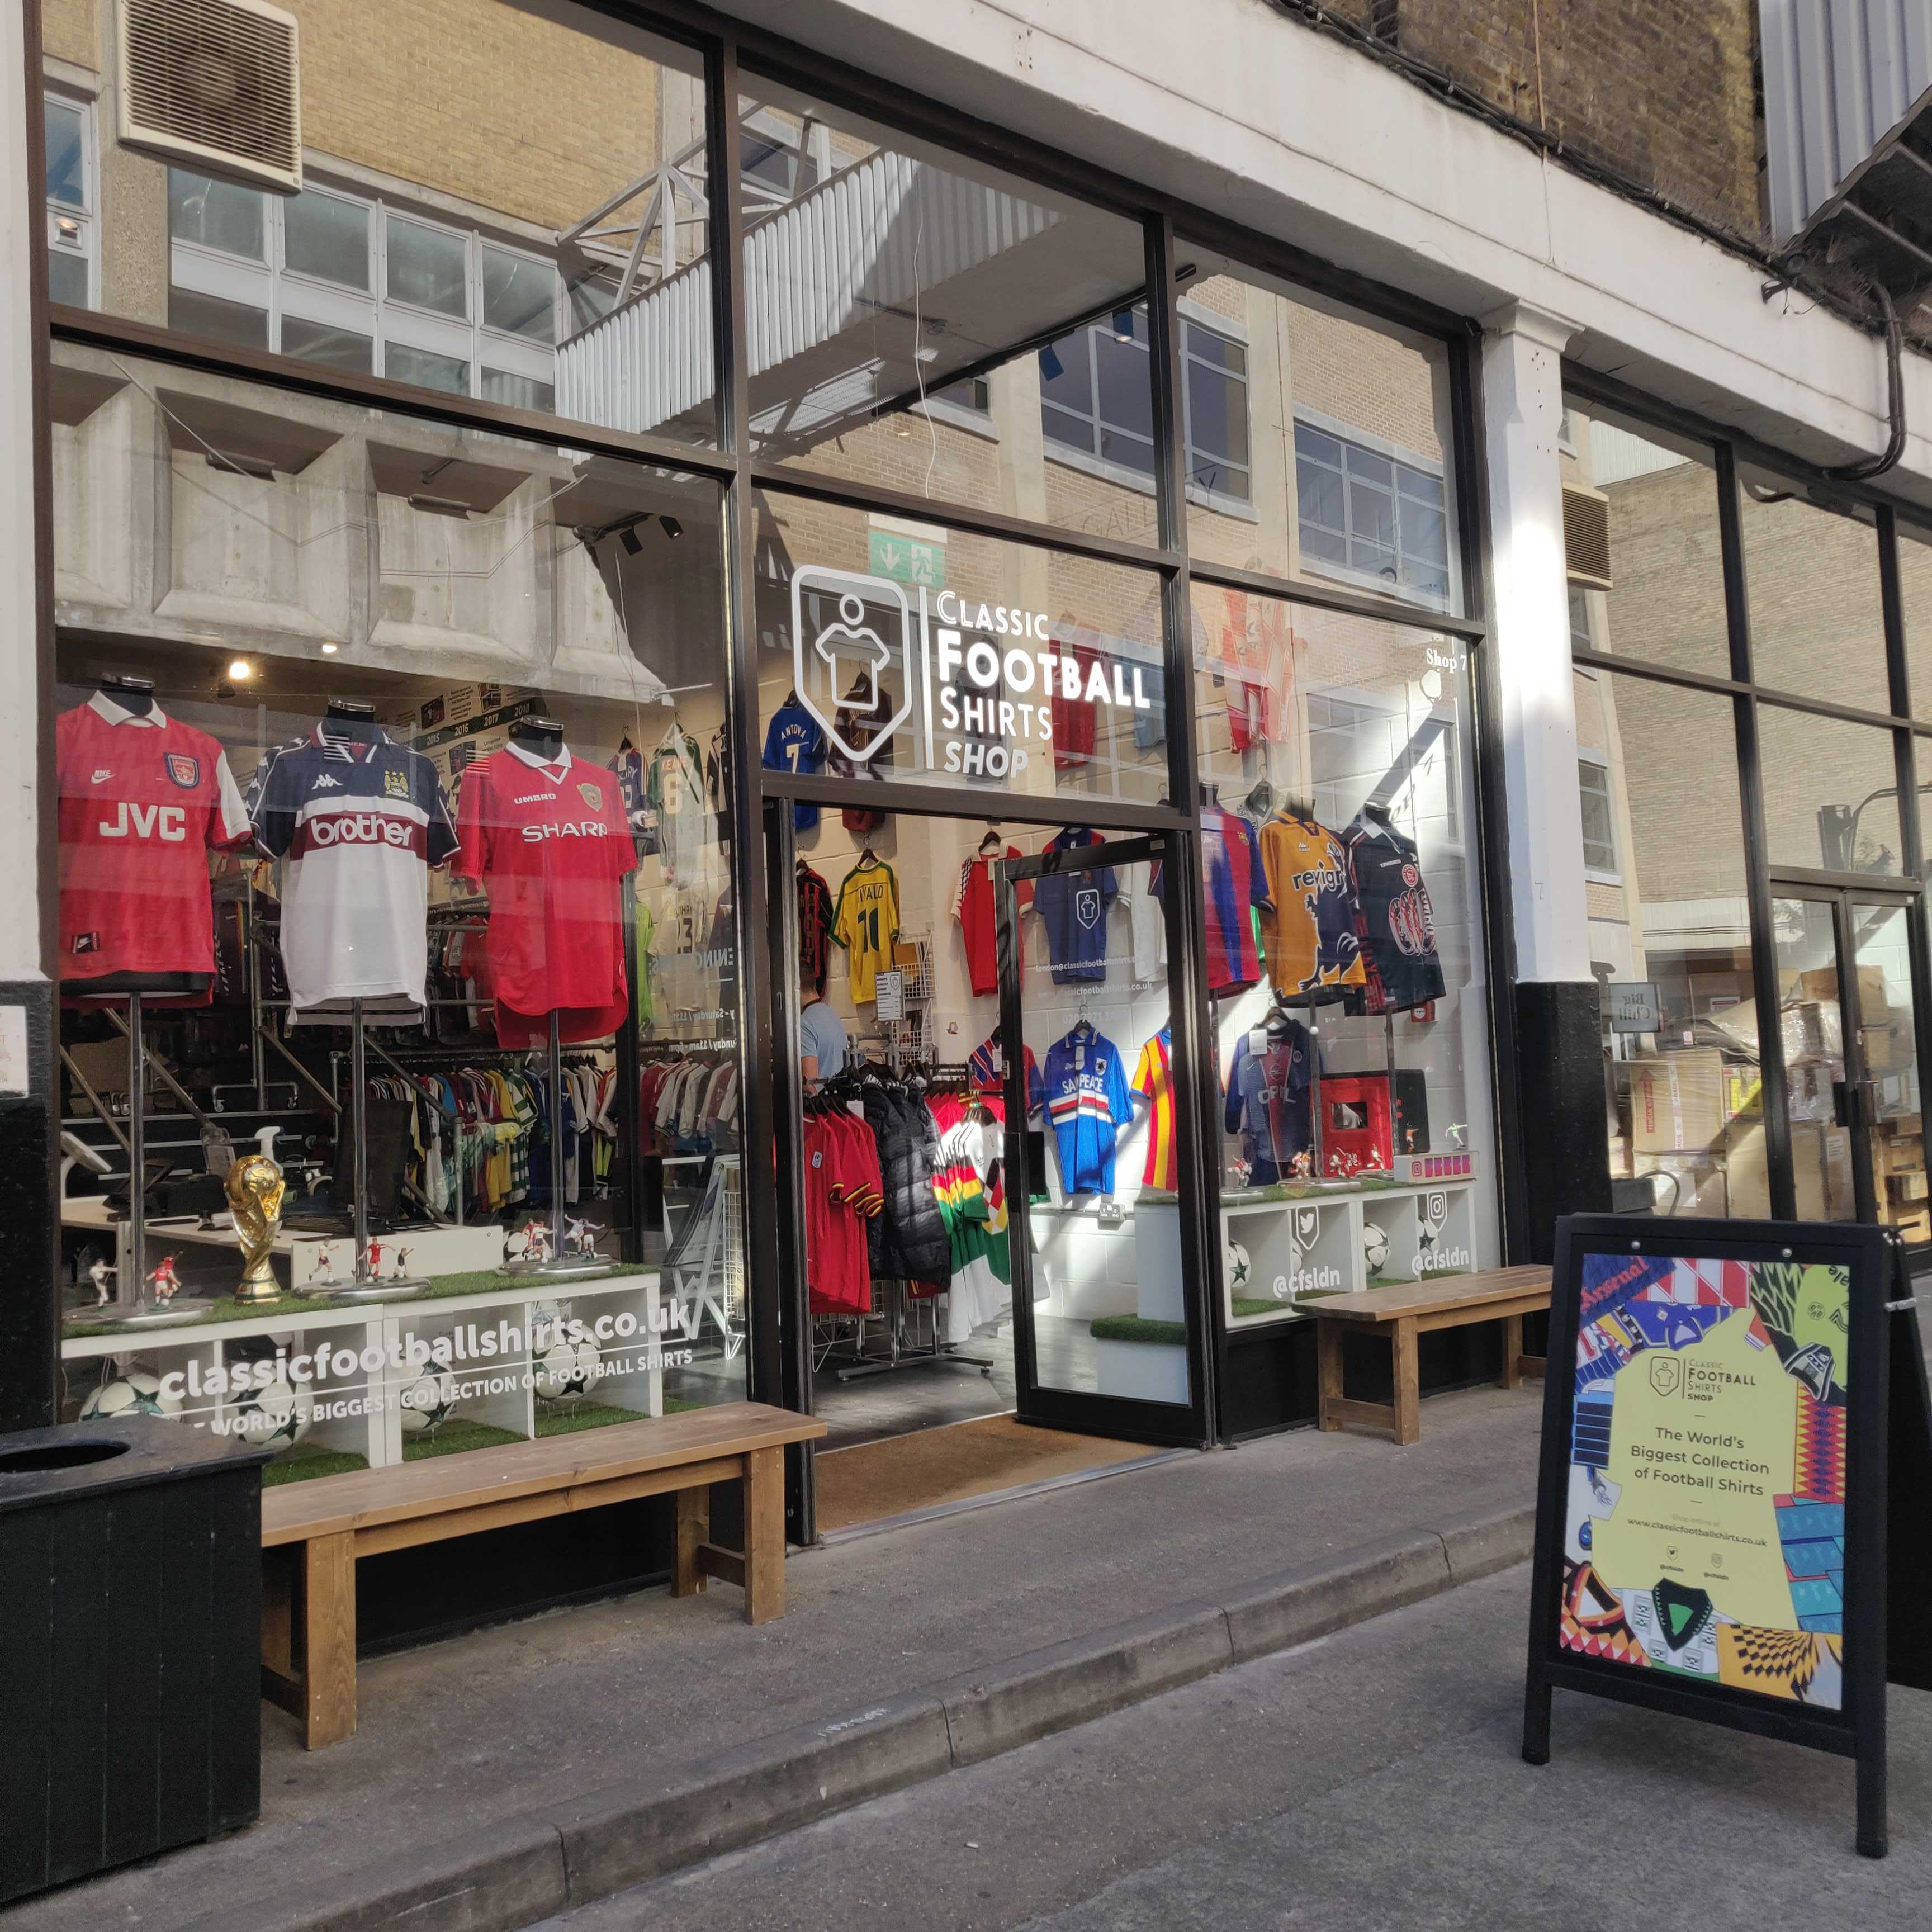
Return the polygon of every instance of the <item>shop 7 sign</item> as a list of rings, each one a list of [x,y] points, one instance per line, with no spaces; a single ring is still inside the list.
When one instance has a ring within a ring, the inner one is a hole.
[[[1858,1849],[1874,1856],[1885,1850],[1884,1730],[1888,1661],[1887,1484],[1912,1477],[1924,1461],[1928,1421],[1916,1316],[1897,1250],[1879,1228],[1581,1216],[1560,1222],[1550,1336],[1523,1754],[1532,1763],[1548,1760],[1552,1688],[1588,1691],[1798,1742],[1858,1759]],[[1923,1649],[1917,1612],[1891,1637],[1901,1658]],[[1903,1388],[1893,1376],[1894,1351],[1916,1375]],[[1915,1666],[1889,1674],[1916,1682]]]
[[[1147,682],[1151,667],[1111,651],[1096,634],[1054,626],[1043,613],[974,600],[955,591],[819,566],[795,568],[790,587],[794,690],[837,755],[862,768],[914,716],[926,771],[998,779],[1016,776],[1052,751],[1054,704],[1098,706],[1132,715],[1156,708]]]

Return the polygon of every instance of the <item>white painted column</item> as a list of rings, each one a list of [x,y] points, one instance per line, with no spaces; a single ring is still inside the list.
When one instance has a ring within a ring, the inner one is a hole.
[[[1558,436],[1562,410],[1560,357],[1573,326],[1526,304],[1515,303],[1485,316],[1482,360],[1483,406],[1493,554],[1494,613],[1491,644],[1498,672],[1518,982],[1589,982],[1591,977]]]

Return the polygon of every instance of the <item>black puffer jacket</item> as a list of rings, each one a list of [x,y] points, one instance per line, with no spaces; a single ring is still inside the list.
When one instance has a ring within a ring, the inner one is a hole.
[[[869,1225],[870,1262],[874,1276],[947,1283],[950,1277],[950,1244],[933,1185],[939,1157],[938,1134],[932,1116],[922,1100],[880,1085],[866,1088],[862,1096],[866,1123],[877,1142],[885,1198],[883,1209]]]

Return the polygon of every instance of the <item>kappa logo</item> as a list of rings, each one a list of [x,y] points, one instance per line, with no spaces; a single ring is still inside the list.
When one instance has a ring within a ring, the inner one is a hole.
[[[1682,1381],[1682,1364],[1672,1354],[1660,1354],[1654,1357],[1649,1365],[1649,1377],[1652,1387],[1658,1394],[1667,1397],[1678,1392]]]
[[[319,776],[314,782],[311,790],[317,791],[325,789],[340,789],[344,788],[340,781],[326,772]]]
[[[910,715],[913,705],[913,617],[903,586],[891,580],[807,565],[794,569],[791,591],[794,685],[801,702],[834,748],[856,765],[866,764]],[[807,596],[838,599],[835,621],[814,625],[808,640]],[[897,672],[901,695],[896,704],[880,680],[884,674]],[[855,669],[860,682],[855,688],[847,682]],[[842,710],[850,721],[842,729]]]

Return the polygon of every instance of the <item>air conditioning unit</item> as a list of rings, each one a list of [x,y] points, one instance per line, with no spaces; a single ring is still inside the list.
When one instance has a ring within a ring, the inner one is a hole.
[[[292,15],[261,0],[120,0],[118,134],[121,141],[202,171],[290,194],[300,190],[302,180],[298,22]]]

